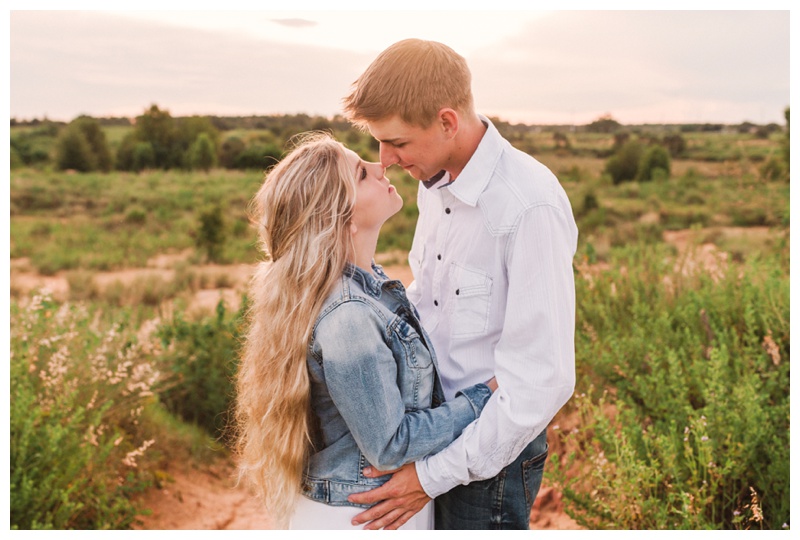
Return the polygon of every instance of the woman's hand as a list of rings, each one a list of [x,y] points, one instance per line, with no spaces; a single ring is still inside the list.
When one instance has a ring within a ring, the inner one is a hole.
[[[493,376],[490,380],[485,383],[490,389],[493,393],[497,390],[498,387],[495,376],[494,378]]]

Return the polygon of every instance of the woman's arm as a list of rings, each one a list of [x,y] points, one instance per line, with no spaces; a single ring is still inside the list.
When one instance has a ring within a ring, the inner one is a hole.
[[[391,470],[441,450],[450,444],[468,424],[476,419],[491,395],[488,385],[479,384],[463,390],[453,399],[436,408],[406,412],[397,381],[397,361],[385,341],[386,323],[371,305],[356,298],[341,304],[325,315],[315,329],[315,348],[323,357],[323,368],[329,393],[361,450],[371,465],[380,470]]]

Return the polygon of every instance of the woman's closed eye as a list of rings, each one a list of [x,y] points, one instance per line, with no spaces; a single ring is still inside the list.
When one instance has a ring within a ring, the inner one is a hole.
[[[363,180],[366,179],[367,175],[367,171],[365,167],[361,167],[360,169],[359,176],[359,180]]]

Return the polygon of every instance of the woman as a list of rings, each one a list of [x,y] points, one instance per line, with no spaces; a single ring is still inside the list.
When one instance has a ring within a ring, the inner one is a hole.
[[[268,173],[254,200],[254,220],[268,261],[259,264],[252,281],[250,323],[237,380],[236,416],[239,432],[237,447],[241,478],[245,476],[279,527],[336,529],[351,528],[350,519],[364,509],[347,501],[348,494],[370,490],[389,478],[365,479],[361,470],[368,465],[387,471],[445,448],[479,414],[495,387],[479,383],[444,404],[433,351],[400,282],[389,280],[373,259],[381,225],[402,207],[402,199],[384,176],[385,169],[379,163],[367,163],[326,134],[311,134]],[[432,528],[431,504],[404,527]]]

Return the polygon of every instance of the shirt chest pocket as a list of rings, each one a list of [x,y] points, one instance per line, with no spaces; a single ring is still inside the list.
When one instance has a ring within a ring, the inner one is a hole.
[[[492,287],[492,279],[488,273],[453,262],[451,269],[451,294],[453,308],[452,315],[452,334],[453,338],[479,335],[487,331]]]

